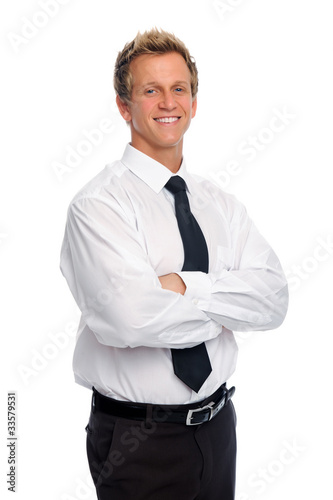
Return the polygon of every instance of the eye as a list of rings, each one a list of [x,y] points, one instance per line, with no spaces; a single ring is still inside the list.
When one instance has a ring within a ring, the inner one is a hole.
[[[153,89],[149,89],[145,91],[147,92],[146,93],[150,95],[151,95],[156,91]]]
[[[179,87],[174,90],[178,93],[179,93],[183,91],[183,89]]]

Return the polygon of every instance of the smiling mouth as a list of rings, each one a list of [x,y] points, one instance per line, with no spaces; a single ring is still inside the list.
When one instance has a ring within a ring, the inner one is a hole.
[[[173,123],[179,120],[181,118],[179,117],[165,117],[161,118],[155,118],[153,119],[159,123]]]

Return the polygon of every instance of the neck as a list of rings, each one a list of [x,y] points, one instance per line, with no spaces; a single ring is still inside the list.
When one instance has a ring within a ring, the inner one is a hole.
[[[179,169],[181,165],[182,161],[182,157],[183,147],[182,141],[178,144],[172,147],[166,148],[162,148],[158,149],[155,147],[151,148],[147,145],[137,144],[137,141],[132,140],[131,144],[132,146],[148,156],[157,161],[169,169],[172,173],[176,173]]]
[[[167,150],[168,151],[163,150],[159,152],[155,152],[154,156],[151,157],[169,169],[172,173],[176,173],[179,169],[181,165],[182,161],[182,148],[179,148],[179,150],[175,151],[171,148]]]

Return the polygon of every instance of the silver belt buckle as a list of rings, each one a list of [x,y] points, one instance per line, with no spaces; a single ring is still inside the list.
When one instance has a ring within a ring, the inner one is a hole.
[[[208,409],[210,410],[210,414],[208,420],[206,421],[210,421],[224,406],[226,402],[226,398],[227,394],[224,394],[223,398],[222,399],[218,405],[214,408],[214,404],[216,404],[212,401],[207,405],[203,407],[197,409],[193,409],[189,410],[187,416],[186,421],[186,425],[190,426],[191,425],[199,425],[204,422],[196,422],[192,423],[192,419],[193,413],[199,412],[203,410]]]
[[[193,413],[201,412],[202,411],[208,409],[210,410],[210,414],[208,420],[208,421],[212,419],[213,415],[213,408],[214,402],[212,402],[207,405],[203,407],[195,409],[190,409],[187,414],[186,423],[186,425],[190,426],[191,425],[198,425],[202,423],[203,422],[196,422],[192,423],[192,419]]]

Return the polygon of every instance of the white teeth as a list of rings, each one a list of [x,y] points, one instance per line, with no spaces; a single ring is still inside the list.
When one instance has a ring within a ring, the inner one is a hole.
[[[179,119],[176,117],[171,117],[167,118],[157,118],[156,121],[163,123],[171,123],[176,121]]]

